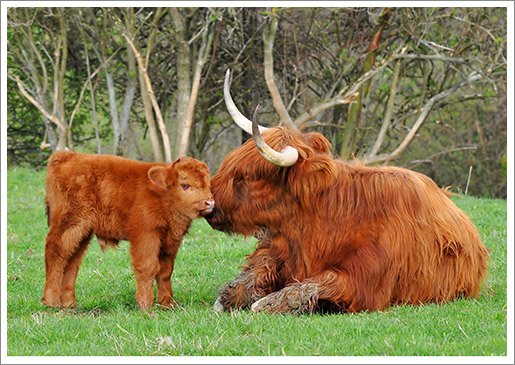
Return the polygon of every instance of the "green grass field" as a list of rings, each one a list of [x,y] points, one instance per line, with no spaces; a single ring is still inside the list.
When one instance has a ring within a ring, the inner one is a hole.
[[[468,213],[478,228],[485,243],[491,250],[490,272],[478,300],[460,300],[443,305],[409,306],[392,307],[383,312],[335,315],[273,315],[244,311],[232,313],[216,313],[211,309],[218,290],[237,274],[245,256],[253,250],[256,241],[226,235],[212,230],[203,220],[197,220],[184,240],[178,255],[172,279],[174,295],[181,307],[174,310],[156,309],[145,314],[138,311],[134,300],[135,283],[130,264],[127,242],[122,242],[119,249],[102,253],[94,238],[82,265],[77,282],[77,309],[65,311],[47,309],[40,303],[44,282],[44,243],[47,227],[44,211],[44,173],[20,168],[8,169],[7,284],[7,356],[41,356],[45,355],[98,356],[174,355],[191,356],[265,356],[269,355],[332,356],[465,356],[506,356],[507,352],[507,264],[506,201],[485,199],[454,197],[455,202]]]

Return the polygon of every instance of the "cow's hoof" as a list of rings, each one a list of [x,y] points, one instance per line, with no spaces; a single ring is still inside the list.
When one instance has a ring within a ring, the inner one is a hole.
[[[288,301],[284,292],[280,291],[268,295],[262,298],[255,302],[251,306],[251,310],[254,312],[267,312],[276,314],[285,313],[290,313],[292,308],[288,305]]]
[[[265,306],[265,305],[264,301],[267,300],[267,297],[265,297],[260,299],[251,305],[251,310],[254,312],[258,312],[264,308]]]
[[[224,308],[220,301],[220,298],[217,298],[213,306],[213,310],[216,312],[223,312],[224,310]]]
[[[297,283],[286,287],[279,291],[270,294],[252,304],[251,310],[255,312],[260,312],[264,311],[277,314],[288,313],[294,314],[309,313],[313,312],[315,310],[318,299],[318,285],[314,283]]]

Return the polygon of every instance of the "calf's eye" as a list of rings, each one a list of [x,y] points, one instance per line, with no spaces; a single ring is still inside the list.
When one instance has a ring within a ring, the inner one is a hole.
[[[181,186],[183,190],[187,190],[191,188],[192,187],[188,184],[181,184]]]

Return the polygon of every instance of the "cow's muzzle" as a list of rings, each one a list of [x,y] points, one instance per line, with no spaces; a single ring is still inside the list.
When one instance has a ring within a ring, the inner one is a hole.
[[[224,214],[222,210],[218,208],[214,208],[210,214],[204,215],[204,217],[211,227],[214,229],[225,232],[231,232],[232,223],[229,217]]]

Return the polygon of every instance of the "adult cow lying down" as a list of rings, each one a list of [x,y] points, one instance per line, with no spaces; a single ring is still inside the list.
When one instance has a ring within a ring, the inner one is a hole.
[[[323,310],[350,312],[382,310],[393,304],[441,303],[460,297],[477,297],[487,270],[488,253],[476,229],[469,219],[431,179],[419,173],[396,167],[368,167],[335,159],[330,155],[330,143],[319,133],[302,133],[279,127],[267,129],[257,125],[256,114],[251,122],[238,111],[229,93],[229,71],[225,79],[224,92],[227,107],[235,122],[254,136],[227,156],[212,181],[212,190],[218,206],[206,218],[210,225],[218,230],[258,237],[258,248],[250,255],[240,275],[222,289],[215,305],[216,311],[250,307],[255,311],[266,311],[274,313],[299,313]]]
[[[210,177],[208,169],[204,163],[188,157],[181,158],[170,164],[141,162],[108,155],[91,155],[64,151],[53,154],[48,163],[46,186],[46,202],[48,221],[50,229],[46,239],[45,257],[46,280],[42,303],[52,307],[76,307],[75,284],[79,267],[93,233],[103,248],[116,245],[119,240],[129,240],[132,263],[137,282],[136,301],[140,309],[146,309],[152,306],[154,301],[153,284],[157,281],[157,302],[164,307],[172,307],[174,302],[171,286],[171,278],[175,257],[182,239],[188,230],[193,219],[212,212],[214,204],[210,190]]]

